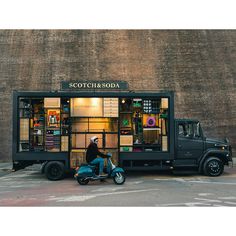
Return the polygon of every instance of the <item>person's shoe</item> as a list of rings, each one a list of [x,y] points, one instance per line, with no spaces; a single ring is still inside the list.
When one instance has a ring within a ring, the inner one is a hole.
[[[108,174],[101,172],[103,173],[101,173],[97,176],[102,177],[107,177],[108,175]]]

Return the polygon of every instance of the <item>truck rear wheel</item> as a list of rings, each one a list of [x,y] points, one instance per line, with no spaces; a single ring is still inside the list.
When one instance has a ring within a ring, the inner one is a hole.
[[[215,157],[210,157],[206,159],[203,166],[203,171],[205,175],[212,176],[218,176],[222,174],[224,170],[224,166],[222,162],[219,158]]]
[[[46,177],[50,180],[58,180],[63,179],[65,170],[65,167],[63,163],[59,161],[51,161],[47,163],[45,167],[45,173]]]

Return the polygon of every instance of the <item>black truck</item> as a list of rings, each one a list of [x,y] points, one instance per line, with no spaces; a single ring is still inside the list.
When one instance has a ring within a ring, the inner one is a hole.
[[[174,119],[174,92],[116,92],[74,91],[66,92],[62,91],[22,92],[13,91],[13,145],[12,154],[14,171],[36,163],[42,163],[42,172],[51,180],[62,179],[67,171],[71,171],[85,162],[86,149],[92,136],[97,136],[100,141],[98,146],[104,153],[109,152],[113,154],[113,161],[121,166],[126,170],[171,170],[175,173],[191,172],[200,173],[211,176],[218,176],[222,174],[225,165],[229,165],[232,161],[232,154],[231,147],[227,138],[223,141],[205,138],[199,121],[192,119]]]
[[[175,119],[175,160],[173,160],[173,169],[177,170],[190,169],[194,169],[199,173],[210,176],[218,176],[222,174],[224,169],[224,165],[229,165],[229,163],[232,163],[232,152],[230,144],[228,139],[222,140],[208,138],[204,136],[202,129],[198,120],[186,119]]]

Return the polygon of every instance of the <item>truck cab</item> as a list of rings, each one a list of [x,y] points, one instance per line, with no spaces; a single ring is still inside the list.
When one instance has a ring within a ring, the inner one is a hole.
[[[224,170],[224,165],[229,165],[232,161],[232,154],[231,147],[227,139],[223,140],[213,139],[205,137],[199,121],[190,119],[175,119],[175,157],[173,163],[174,170],[180,171],[189,169],[190,170],[195,170],[200,173],[210,176],[218,176],[222,174]]]

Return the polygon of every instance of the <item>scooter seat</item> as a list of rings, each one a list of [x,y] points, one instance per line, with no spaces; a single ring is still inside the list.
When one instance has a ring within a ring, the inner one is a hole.
[[[86,166],[92,168],[94,168],[98,166],[99,165],[87,164],[89,163],[84,163],[79,166]]]

